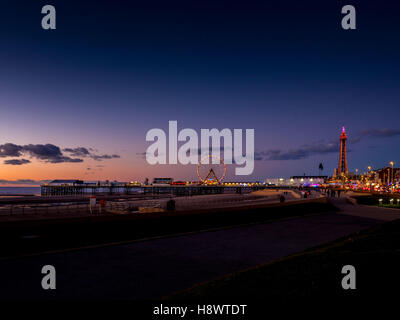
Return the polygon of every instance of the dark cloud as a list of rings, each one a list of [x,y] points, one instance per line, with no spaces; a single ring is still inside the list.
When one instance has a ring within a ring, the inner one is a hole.
[[[115,154],[109,155],[107,154],[99,155],[92,152],[97,152],[96,150],[92,148],[78,147],[76,148],[67,148],[63,149],[63,151],[69,153],[73,156],[82,157],[89,157],[97,161],[100,161],[108,159],[120,158],[120,156]]]
[[[360,132],[356,135],[351,137],[349,141],[350,141],[351,144],[355,144],[363,140],[363,138],[367,137],[374,138],[388,138],[400,135],[400,130],[392,129],[365,129]]]
[[[35,144],[31,144],[23,146],[23,152],[27,152],[29,154],[33,157],[50,163],[57,163],[70,162],[72,163],[83,162],[83,160],[79,158],[73,158],[63,155],[59,147],[51,144],[39,144],[33,145]]]
[[[335,143],[320,143],[312,145],[304,145],[298,148],[285,151],[278,149],[263,151],[259,152],[255,152],[255,160],[298,160],[307,158],[314,155],[320,154],[324,154],[338,152],[339,144]]]
[[[20,146],[10,143],[5,143],[7,144],[0,145],[0,157],[17,157],[21,156],[21,152],[23,148],[24,147]]]
[[[23,154],[27,154],[34,158],[48,162],[52,163],[71,162],[82,162],[83,160],[78,158],[74,158],[68,157],[63,155],[59,147],[51,144],[39,144],[17,145],[11,143],[7,143],[0,146],[0,157],[19,157],[23,155]],[[11,159],[4,162],[6,164],[10,164],[19,165],[29,163],[29,160],[23,159],[18,160],[16,159]]]
[[[317,143],[308,145],[304,145],[298,148],[286,151],[278,149],[258,152],[255,152],[255,160],[259,161],[262,160],[298,160],[307,158],[314,155],[332,153],[339,152],[339,138],[337,141],[329,143],[325,143],[322,141],[318,141]],[[400,130],[392,129],[368,129],[362,131],[357,135],[350,138],[350,145],[355,144],[361,141],[363,137],[368,137],[381,138],[392,137],[400,135]],[[347,151],[351,153],[351,149],[348,146]]]
[[[392,129],[388,129],[384,128],[386,129],[368,129],[361,131],[360,135],[363,137],[370,137],[383,138],[396,136],[400,135],[400,130]]]
[[[79,147],[75,148],[67,148],[63,149],[63,151],[71,154],[71,156],[81,157],[85,157],[90,155],[90,153],[88,149],[84,147]]]
[[[9,165],[21,165],[26,164],[31,162],[30,160],[24,159],[9,159],[11,160],[6,160],[5,159],[4,164]]]
[[[97,161],[108,159],[120,158],[120,156],[115,154],[110,155],[106,154],[100,155],[92,153],[95,149],[82,147],[72,148],[66,148],[61,151],[60,147],[52,144],[38,144],[18,145],[11,143],[0,145],[0,157],[20,157],[25,154],[48,163],[78,163],[83,162],[83,157],[89,157]],[[30,160],[24,159],[11,159],[5,161],[4,164],[17,165],[22,165],[30,162]],[[69,156],[64,155],[63,152],[69,153],[71,155]]]
[[[91,158],[97,161],[100,161],[105,159],[109,159],[120,158],[120,156],[116,154],[108,155],[107,154],[101,155],[93,155],[92,153]]]

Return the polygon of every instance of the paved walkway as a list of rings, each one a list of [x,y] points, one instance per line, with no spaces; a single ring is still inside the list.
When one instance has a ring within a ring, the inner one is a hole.
[[[362,205],[356,205],[352,204],[348,201],[345,196],[340,198],[329,198],[329,201],[341,210],[339,213],[342,214],[360,217],[374,219],[384,221],[390,221],[400,219],[400,209],[394,209],[374,206]]]
[[[306,217],[208,232],[197,233],[147,241],[51,254],[0,262],[0,299],[145,299],[156,298],[191,286],[197,283],[260,264],[301,251],[307,248],[328,242],[377,224],[380,221],[333,212],[331,213]],[[54,265],[57,272],[57,289],[48,291],[41,289],[41,267],[47,264]]]

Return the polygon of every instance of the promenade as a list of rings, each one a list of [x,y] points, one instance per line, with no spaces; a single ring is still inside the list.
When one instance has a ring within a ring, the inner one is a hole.
[[[357,206],[349,207],[343,212],[334,212],[288,219],[267,223],[253,224],[230,228],[184,234],[176,236],[107,246],[101,246],[1,261],[0,266],[0,299],[156,299],[178,290],[182,290],[197,283],[213,279],[222,275],[271,261],[348,235],[381,223],[383,221],[359,216]],[[40,272],[42,266],[47,264],[54,265],[57,271],[57,289],[53,291],[45,291],[41,289],[40,283],[42,276]],[[9,274],[19,275],[9,278]]]

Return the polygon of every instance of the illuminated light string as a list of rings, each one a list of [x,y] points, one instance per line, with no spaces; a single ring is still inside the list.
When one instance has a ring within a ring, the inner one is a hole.
[[[205,183],[207,182],[207,179],[211,172],[213,173],[218,183],[221,183],[224,178],[225,178],[226,174],[226,165],[223,159],[218,156],[214,155],[207,155],[200,159],[197,166],[197,170],[196,170],[198,178],[199,178],[200,182]],[[213,158],[217,159],[220,163],[219,164],[223,166],[223,174],[218,178],[215,173],[213,169],[211,168],[207,174],[206,178],[204,179],[201,177],[200,172],[200,167],[202,166],[206,159],[209,159],[210,164],[212,164],[212,160]]]

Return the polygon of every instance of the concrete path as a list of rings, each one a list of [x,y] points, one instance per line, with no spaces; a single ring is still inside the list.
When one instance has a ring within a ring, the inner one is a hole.
[[[374,219],[384,221],[390,221],[400,219],[400,209],[394,209],[374,206],[362,205],[356,205],[349,202],[345,196],[340,198],[329,198],[329,201],[334,205],[340,209],[339,213],[342,214],[360,217]]]
[[[215,231],[196,233],[161,239],[72,251],[24,258],[0,262],[0,299],[148,299],[157,298],[219,276],[260,264],[301,251],[310,247],[325,243],[372,226],[380,221],[332,212],[325,214],[255,225],[251,225]],[[55,266],[57,274],[57,290],[44,291],[41,287],[41,268],[47,264]]]

